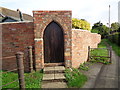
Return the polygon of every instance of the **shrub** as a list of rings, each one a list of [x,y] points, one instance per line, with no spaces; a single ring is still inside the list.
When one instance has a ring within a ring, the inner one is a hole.
[[[90,23],[83,19],[72,18],[72,28],[78,29],[89,30],[90,32]]]
[[[89,69],[89,67],[85,65],[85,63],[82,64],[81,63],[79,68],[82,70],[88,71]]]
[[[72,72],[70,69],[66,69],[65,71],[65,75],[68,86],[68,87],[72,87],[79,88],[83,86],[87,80],[87,77],[82,73],[78,71],[80,70],[76,69],[72,69]]]
[[[120,42],[119,41],[120,37],[120,33],[116,33],[118,34],[109,35],[108,38],[111,42],[115,43],[119,46],[120,46]]]

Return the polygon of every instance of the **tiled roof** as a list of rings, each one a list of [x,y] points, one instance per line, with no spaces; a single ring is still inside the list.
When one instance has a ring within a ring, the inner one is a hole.
[[[8,9],[6,8],[0,7],[0,18],[1,16],[8,17],[12,18],[18,21],[20,21],[20,17],[18,12],[13,10]],[[33,21],[33,17],[30,15],[22,13],[23,15],[23,20],[26,21]]]

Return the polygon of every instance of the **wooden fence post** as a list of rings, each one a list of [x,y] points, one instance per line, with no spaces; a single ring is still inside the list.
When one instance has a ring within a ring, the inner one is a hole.
[[[16,54],[16,58],[18,70],[18,71],[19,85],[20,89],[25,89],[25,85],[24,76],[24,71],[23,58],[23,54],[25,53],[21,52],[17,52]]]
[[[88,46],[88,61],[90,61],[90,46]]]
[[[34,71],[33,70],[33,61],[32,50],[32,46],[29,46],[28,49],[28,54],[29,60],[30,72]]]
[[[110,63],[112,63],[112,46],[110,46]]]

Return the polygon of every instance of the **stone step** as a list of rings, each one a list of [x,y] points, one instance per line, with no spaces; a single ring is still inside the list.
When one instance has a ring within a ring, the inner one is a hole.
[[[44,71],[44,74],[49,74],[60,73],[64,73],[64,70],[56,71],[58,70],[54,71],[55,70],[51,71]]]
[[[54,79],[52,80],[44,80],[43,79],[42,84],[55,82],[66,82],[66,79]]]
[[[63,66],[53,66],[51,67],[45,67],[43,71],[44,71],[43,79],[42,83],[46,83],[55,82],[65,82],[65,78],[64,73],[65,67]]]
[[[56,81],[59,80],[57,81],[62,80],[64,81],[65,79],[64,73],[61,73],[57,74],[44,74],[43,77],[43,81]]]
[[[44,73],[42,83],[42,88],[67,88],[66,79],[64,75],[64,73],[65,67],[63,66],[48,66],[50,67],[45,67],[43,71],[44,71]]]
[[[53,67],[45,67],[44,70],[45,75],[46,74],[59,73],[64,73],[65,67],[63,66],[55,66]]]
[[[64,63],[62,62],[60,63],[45,63],[44,66],[47,67],[60,66],[64,66]]]

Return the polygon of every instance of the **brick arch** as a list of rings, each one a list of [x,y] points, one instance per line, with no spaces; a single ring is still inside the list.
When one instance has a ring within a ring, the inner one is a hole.
[[[34,26],[35,40],[34,38],[35,42],[35,62],[36,70],[38,70],[44,68],[44,50],[43,39],[44,31],[47,26],[50,22],[55,21],[59,25],[61,26],[63,30],[64,40],[64,62],[66,67],[70,67],[71,65],[72,52],[71,41],[71,36],[72,38],[71,33],[72,33],[71,30],[72,25],[71,22],[71,11],[33,11],[34,19]]]
[[[41,37],[42,39],[43,37],[44,31],[48,24],[49,24],[54,21],[55,22],[62,28],[64,34],[64,28],[65,28],[62,24],[63,22],[58,19],[61,19],[57,17],[53,19],[48,19],[45,24],[45,25],[42,30]]]
[[[44,34],[44,31],[46,28],[50,23],[54,22],[57,23],[62,28],[62,31],[64,35],[64,30],[61,24],[57,21],[56,20],[51,20],[48,24],[46,24],[46,26],[43,31],[43,30],[42,35]],[[43,36],[42,36],[43,37]]]

